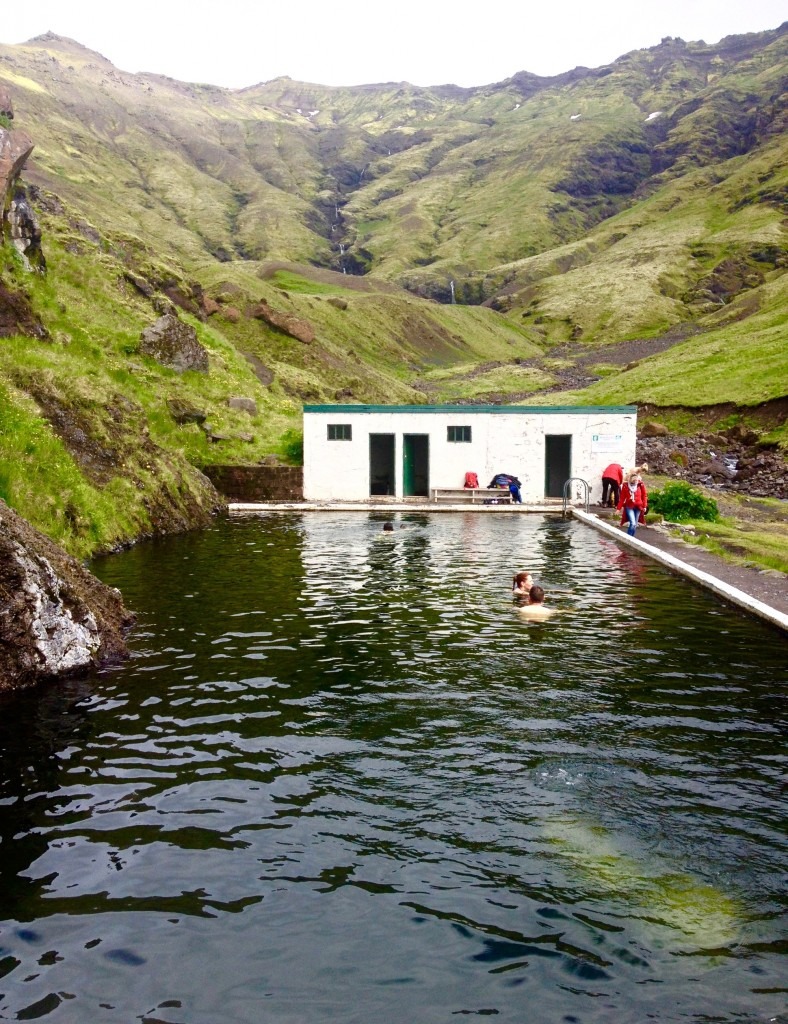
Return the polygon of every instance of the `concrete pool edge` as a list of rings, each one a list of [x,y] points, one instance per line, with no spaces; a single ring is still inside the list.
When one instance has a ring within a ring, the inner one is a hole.
[[[710,590],[718,596],[771,623],[788,633],[788,615],[708,573],[689,564],[676,557],[634,537],[629,536],[618,528],[600,519],[595,515],[573,507],[572,512],[573,517],[600,532],[662,564],[673,571],[686,577]]]

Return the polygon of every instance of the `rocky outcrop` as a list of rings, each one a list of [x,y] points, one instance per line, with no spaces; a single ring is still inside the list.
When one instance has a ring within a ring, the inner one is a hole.
[[[709,433],[704,435],[685,437],[672,435],[646,437],[642,432],[637,445],[637,461],[648,464],[650,473],[672,477],[718,490],[738,492],[758,497],[771,497],[788,499],[788,466],[780,452],[758,443],[758,434],[737,425],[723,434]]]
[[[258,379],[264,386],[270,386],[273,382],[275,378],[274,372],[267,366],[254,354],[242,351],[241,354],[250,366]]]
[[[122,632],[133,622],[133,616],[124,608],[120,593],[101,583],[78,562],[37,531],[0,500],[0,690],[24,687],[44,679],[81,672],[127,654]]]
[[[204,423],[207,418],[207,413],[194,407],[188,403],[177,398],[168,398],[167,403],[168,410],[175,421],[180,425],[185,425],[193,423],[199,425]]]
[[[31,137],[18,128],[6,127],[0,123],[0,197],[4,214],[11,200],[12,193],[19,175],[34,147]],[[11,108],[10,99],[6,98],[5,102],[0,102],[0,106]],[[10,121],[13,116],[12,112],[6,111],[3,115],[6,120]]]
[[[0,338],[19,334],[43,339],[48,337],[49,333],[33,310],[30,301],[24,292],[8,288],[0,281]]]
[[[275,310],[265,301],[261,300],[258,304],[249,310],[249,315],[264,322],[304,344],[309,344],[315,339],[315,330],[310,322],[301,318]]]
[[[28,270],[34,268],[43,270],[45,265],[40,243],[41,233],[24,188],[19,183],[19,176],[34,147],[30,136],[19,129],[11,126],[13,111],[10,95],[6,87],[0,87],[0,115],[4,120],[0,125],[0,215],[3,239],[10,239],[22,257]]]
[[[183,322],[173,313],[167,313],[142,332],[139,349],[140,353],[151,357],[161,364],[180,373],[190,369],[206,373],[209,368],[208,352],[199,341],[195,330],[192,326]]]
[[[47,267],[41,244],[42,233],[32,208],[26,187],[16,184],[6,215],[7,232],[14,246],[22,257],[26,269],[43,271]]]

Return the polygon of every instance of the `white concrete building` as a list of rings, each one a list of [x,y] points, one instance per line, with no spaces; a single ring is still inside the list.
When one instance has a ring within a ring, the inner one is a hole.
[[[466,472],[475,472],[482,488],[498,473],[509,473],[521,479],[523,500],[527,503],[544,501],[545,497],[561,497],[566,479],[580,476],[590,484],[592,502],[600,500],[602,471],[613,461],[627,469],[635,465],[636,406],[452,406],[308,405],[304,407],[304,499],[310,501],[366,501],[372,496],[388,495],[393,498],[431,497],[435,488],[462,488]],[[573,487],[572,497],[580,496]]]

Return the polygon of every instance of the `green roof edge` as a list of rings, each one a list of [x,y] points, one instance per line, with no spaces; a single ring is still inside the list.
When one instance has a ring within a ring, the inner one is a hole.
[[[465,405],[375,405],[353,404],[303,405],[303,413],[388,413],[409,412],[434,414],[439,413],[470,415],[483,413],[502,414],[550,414],[561,413],[578,414],[603,413],[637,414],[637,405],[593,406],[512,406],[490,405],[473,406]]]

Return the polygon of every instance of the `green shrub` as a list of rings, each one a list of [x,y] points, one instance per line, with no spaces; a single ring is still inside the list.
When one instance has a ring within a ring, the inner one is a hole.
[[[708,498],[685,482],[674,482],[666,485],[663,489],[654,491],[649,494],[649,510],[662,515],[670,521],[683,522],[690,520],[717,521],[720,517],[717,504],[713,499]]]
[[[303,465],[303,432],[295,429],[289,429],[282,434],[280,447],[283,455],[291,465],[299,466]]]

